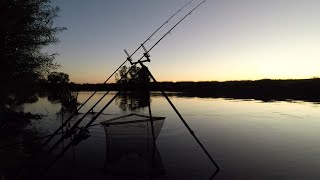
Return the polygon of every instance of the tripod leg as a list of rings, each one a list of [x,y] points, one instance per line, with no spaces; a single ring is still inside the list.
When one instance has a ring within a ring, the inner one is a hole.
[[[149,115],[151,123],[152,136],[153,140],[153,146],[155,146],[155,137],[153,120],[151,111],[150,102],[148,106],[149,111]]]
[[[195,134],[189,126],[182,116],[173,104],[164,91],[160,89],[160,90],[162,94],[166,99],[171,106],[179,117],[188,130],[197,142],[208,157],[215,166],[219,172],[220,169],[219,166],[217,164],[211,156],[206,149],[202,144]],[[156,79],[153,76],[149,70],[147,68],[147,71],[149,75],[153,80],[156,84],[157,83]]]
[[[151,111],[150,102],[149,100],[148,105],[149,115],[151,123],[152,139],[153,144],[152,145],[152,152],[150,161],[149,172],[149,179],[152,179],[152,175],[154,163],[155,151],[156,146],[155,139],[154,127],[152,115]]]

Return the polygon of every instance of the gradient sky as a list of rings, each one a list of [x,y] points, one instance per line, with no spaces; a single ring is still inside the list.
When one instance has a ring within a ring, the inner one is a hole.
[[[251,80],[267,78],[278,79],[320,77],[320,0],[208,0],[203,5],[176,28],[157,46],[150,52],[152,62],[147,65],[158,81],[200,81]],[[58,35],[61,43],[44,50],[50,52],[57,52],[61,55],[55,60],[63,66],[58,70],[68,73],[72,81],[78,83],[101,83],[126,59],[123,49],[131,53],[166,20],[190,0],[92,0],[88,1],[70,0],[58,0],[53,3],[61,8],[56,25],[67,27],[68,30]],[[192,4],[146,44],[148,49],[189,10],[201,1],[194,0]],[[138,52],[139,58],[143,52]]]

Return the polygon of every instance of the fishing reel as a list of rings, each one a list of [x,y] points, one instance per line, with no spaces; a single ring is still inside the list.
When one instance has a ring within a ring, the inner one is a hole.
[[[73,147],[74,146],[78,145],[81,141],[85,140],[91,136],[90,130],[87,128],[81,127],[79,131],[75,136],[71,143],[72,143]]]

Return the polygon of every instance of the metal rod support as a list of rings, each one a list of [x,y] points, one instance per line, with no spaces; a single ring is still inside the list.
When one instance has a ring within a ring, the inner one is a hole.
[[[168,97],[165,92],[161,89],[160,90],[162,94],[166,99],[171,106],[174,110],[183,123],[186,127],[190,133],[194,138],[197,142],[208,157],[217,169],[218,170],[220,170],[219,166],[217,164],[206,149],[202,144],[195,134],[194,132],[187,123],[179,112]],[[157,85],[157,81],[156,80],[149,70],[147,68],[147,71],[149,75],[153,80]]]

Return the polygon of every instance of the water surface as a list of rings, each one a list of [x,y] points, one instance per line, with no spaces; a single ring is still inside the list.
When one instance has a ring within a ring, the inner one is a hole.
[[[245,100],[213,98],[181,97],[173,93],[170,98],[182,115],[219,166],[222,170],[213,178],[218,180],[229,179],[318,179],[320,175],[318,168],[320,164],[320,147],[319,143],[320,135],[320,105],[308,102],[286,102],[282,101],[270,102],[265,102],[253,100]],[[159,163],[163,169],[163,173],[153,179],[210,179],[216,169],[191,135],[165,99],[158,93],[152,93],[151,100],[152,115],[166,117],[156,140],[156,149]],[[91,127],[91,137],[74,147],[69,149],[44,176],[50,179],[64,178],[87,179],[146,179],[147,175],[143,177],[116,176],[105,171],[106,157],[108,147],[104,128],[99,125]],[[24,105],[25,111],[47,115],[44,120],[29,127],[35,129],[42,134],[51,134],[61,123],[62,116],[57,114],[61,105],[49,102],[44,96],[38,102]],[[132,113],[130,109],[122,104],[120,99],[116,99],[103,113],[94,124],[116,117]],[[100,91],[80,112],[84,113],[105,93]],[[110,93],[93,111],[98,112],[111,98],[116,93]],[[83,102],[90,96],[92,92],[81,92],[78,98],[79,102]],[[138,114],[148,115],[148,108],[135,108],[133,112]],[[58,154],[68,142],[67,140],[55,150],[53,154]],[[90,114],[83,122],[88,122],[95,114]],[[79,114],[74,118],[73,122],[80,118],[83,114]]]

